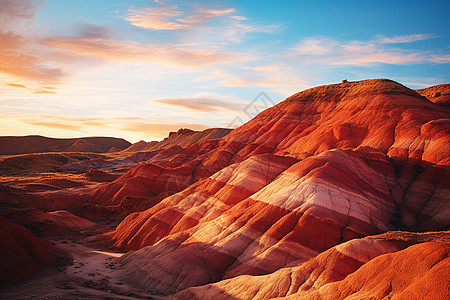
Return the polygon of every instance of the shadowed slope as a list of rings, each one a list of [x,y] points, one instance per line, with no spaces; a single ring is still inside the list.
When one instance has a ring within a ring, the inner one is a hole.
[[[1,242],[0,253],[0,287],[1,287],[30,278],[39,271],[40,267],[52,263],[56,262],[55,249],[51,246],[35,236],[24,227],[0,215],[0,238]]]

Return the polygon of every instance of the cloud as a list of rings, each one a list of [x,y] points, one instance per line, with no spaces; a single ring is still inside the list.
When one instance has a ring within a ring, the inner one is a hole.
[[[24,123],[34,125],[41,126],[58,129],[81,131],[82,128],[86,126],[101,127],[108,127],[110,122],[115,122],[110,119],[102,118],[92,118],[72,116],[58,115],[41,114],[39,115],[24,115],[16,117]]]
[[[386,44],[405,43],[409,43],[417,41],[425,40],[427,39],[434,38],[434,36],[430,34],[414,34],[410,35],[401,35],[392,37],[388,37],[381,35],[377,35],[377,40],[378,38],[379,43]]]
[[[289,65],[281,63],[275,63],[267,65],[262,65],[250,67],[245,67],[231,71],[216,69],[204,76],[200,76],[194,80],[199,81],[206,81],[213,80],[217,81],[219,85],[227,87],[258,87],[285,94],[290,94],[299,90],[309,87],[309,83],[301,76]]]
[[[332,48],[336,46],[336,41],[331,40],[326,38],[315,38],[311,37],[305,39],[294,47],[293,51],[299,55],[324,55],[329,54],[332,50]]]
[[[194,40],[198,41],[202,44],[213,44],[217,45],[229,42],[240,42],[247,33],[272,33],[280,30],[280,25],[271,25],[251,24],[247,18],[236,14],[236,8],[215,9],[196,4],[192,4],[187,7],[180,8],[176,5],[165,3],[161,1],[155,1],[154,5],[146,8],[129,10],[129,13],[123,18],[135,26],[151,30],[184,30],[185,37],[190,43]],[[207,26],[211,20],[219,20],[213,25]]]
[[[233,8],[225,9],[221,10],[209,9],[200,7],[197,10],[194,14],[183,19],[178,19],[176,20],[183,23],[192,24],[201,24],[206,23],[214,18],[224,16],[235,12],[237,11]]]
[[[20,79],[34,81],[40,83],[54,82],[60,80],[64,75],[62,70],[48,65],[46,61],[38,53],[45,52],[36,40],[26,36],[27,26],[37,11],[44,3],[41,1],[36,1],[26,0],[20,1],[0,0],[0,27],[0,73],[8,74]],[[14,31],[14,27],[22,29],[24,33]]]
[[[248,67],[246,68],[248,69],[259,72],[273,72],[280,71],[282,68],[283,67],[278,64],[271,64],[267,65],[264,65]]]
[[[35,94],[52,94],[56,93],[55,91],[43,90],[39,90],[32,92]]]
[[[430,61],[436,63],[450,63],[450,54],[446,54],[448,55],[433,55]]]
[[[66,124],[56,122],[38,121],[25,121],[25,123],[32,125],[46,127],[54,129],[60,129],[74,131],[81,131],[81,126],[76,125]]]
[[[45,65],[45,61],[39,57],[34,55],[34,45],[25,42],[22,36],[7,32],[0,31],[0,72],[12,75],[17,77],[42,83],[51,83],[59,80],[65,75],[61,69]]]
[[[24,84],[14,83],[6,83],[5,86],[21,89],[25,89],[30,91],[35,94],[42,94],[47,93],[49,94],[56,93],[55,90],[57,88],[49,86],[37,87],[30,87]]]
[[[219,10],[201,7],[199,6],[194,13],[183,18],[176,18],[186,14],[178,10],[178,6],[165,3],[161,1],[156,1],[153,6],[138,10],[129,10],[129,13],[123,18],[132,24],[137,27],[154,30],[172,30],[189,29],[193,28],[193,25],[204,24],[215,18],[227,15],[236,11],[232,8]]]
[[[323,37],[313,37],[307,38],[296,45],[288,55],[296,59],[305,63],[318,63],[334,65],[344,65],[367,66],[375,64],[390,64],[399,65],[416,64],[429,62],[442,63],[446,62],[445,56],[440,57],[432,55],[428,52],[418,50],[404,49],[396,47],[390,47],[386,44],[399,43],[409,43],[433,37],[431,35],[423,34],[410,35],[396,36],[391,38],[378,36],[378,39],[366,41],[339,41]]]
[[[28,88],[27,86],[23,84],[11,83],[7,83],[8,86],[14,87],[27,89]]]
[[[164,99],[152,100],[155,102],[161,103],[184,108],[195,111],[206,112],[221,111],[226,110],[235,112],[237,111],[241,111],[245,108],[245,104],[230,100],[220,99],[215,99],[211,97],[196,97],[194,98],[188,98],[168,99]]]
[[[157,30],[170,30],[183,29],[190,28],[190,25],[182,24],[169,20],[175,17],[179,16],[183,13],[177,10],[177,5],[171,5],[160,2],[155,1],[157,5],[155,6],[146,8],[142,10],[131,10],[124,19],[128,21],[133,25],[137,27],[148,29]]]
[[[94,25],[90,24],[82,24],[79,29],[80,31],[79,37],[86,38],[93,38],[108,39],[115,38],[116,36],[115,32],[109,28],[105,26]]]
[[[73,55],[89,56],[104,59],[142,62],[144,61],[186,68],[195,68],[197,69],[216,64],[224,63],[228,64],[248,59],[248,56],[237,53],[222,51],[218,49],[208,48],[199,49],[181,45],[169,44],[145,44],[132,41],[125,41],[109,38],[66,37],[50,38],[45,41],[53,47]]]
[[[37,10],[46,3],[43,1],[23,0],[19,1],[15,0],[0,0],[0,8],[1,6],[0,15],[0,23],[4,29],[5,28],[12,23],[22,22],[27,19],[31,19],[36,14]]]

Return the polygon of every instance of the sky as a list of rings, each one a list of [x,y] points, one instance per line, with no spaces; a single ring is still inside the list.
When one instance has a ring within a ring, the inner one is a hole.
[[[111,136],[124,138],[131,142],[159,140],[180,128],[201,130],[212,127],[234,127],[250,119],[249,104],[256,103],[263,108],[280,102],[292,94],[311,87],[339,82],[345,79],[352,81],[375,78],[389,78],[414,89],[450,82],[450,1],[320,1],[193,1],[39,0],[0,0],[0,135],[40,135],[56,137]]]

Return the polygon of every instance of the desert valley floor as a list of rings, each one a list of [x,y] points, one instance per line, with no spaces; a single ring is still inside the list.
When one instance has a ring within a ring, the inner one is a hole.
[[[133,144],[118,138],[55,139],[38,136],[0,137],[0,299],[7,299],[303,299],[450,299],[450,83],[414,91],[386,78],[320,86],[297,93],[261,113],[235,130],[218,128],[196,131],[181,129],[159,142],[140,142]]]

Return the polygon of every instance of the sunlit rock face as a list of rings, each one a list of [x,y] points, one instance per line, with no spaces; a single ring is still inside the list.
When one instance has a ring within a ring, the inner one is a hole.
[[[210,284],[186,289],[172,296],[171,299],[271,299],[276,298],[299,299],[380,299],[388,297],[395,299],[444,299],[449,297],[448,284],[449,274],[448,269],[450,262],[450,231],[418,234],[399,232],[395,232],[353,240],[331,248],[325,251],[308,261],[284,268],[270,274],[262,276],[240,276]]]
[[[129,215],[107,238],[122,250],[137,250],[122,257],[124,279],[151,290],[181,298],[210,298],[230,296],[240,299],[283,297],[288,296],[314,298],[376,297],[414,295],[420,298],[427,292],[410,289],[421,282],[410,274],[423,274],[424,278],[447,275],[448,232],[441,233],[444,237],[429,236],[427,241],[413,242],[394,236],[363,237],[394,230],[430,231],[448,229],[450,224],[449,193],[450,125],[447,112],[442,106],[395,82],[381,79],[337,84],[310,89],[291,96],[220,139],[201,141],[185,147],[175,146],[167,148],[113,182],[98,188],[92,195],[99,204],[118,204],[126,196],[158,198],[151,209]],[[395,264],[405,264],[415,254],[415,265],[396,270]],[[440,281],[433,286],[436,295],[445,295],[444,286]],[[382,285],[377,278],[388,271]],[[431,272],[433,263],[441,267]]]

